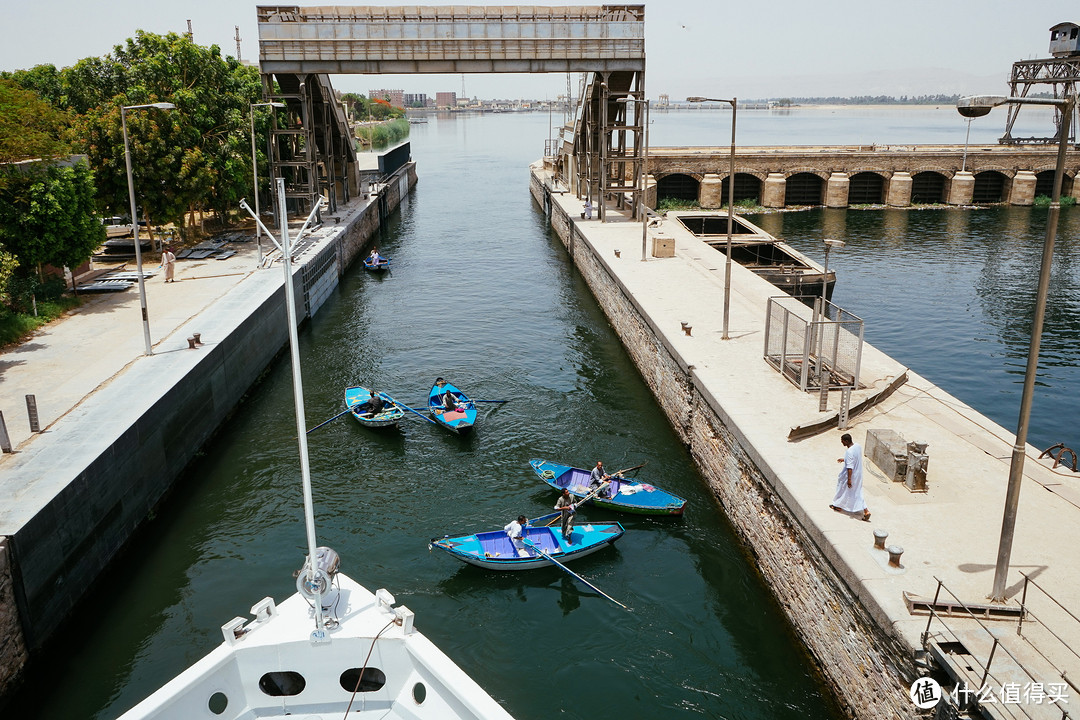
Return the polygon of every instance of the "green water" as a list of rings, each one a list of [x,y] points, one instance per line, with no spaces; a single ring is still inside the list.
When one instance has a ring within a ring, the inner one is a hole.
[[[546,116],[491,115],[434,120],[411,131],[421,181],[378,246],[394,260],[392,275],[380,277],[353,270],[300,336],[309,427],[341,411],[343,389],[350,384],[374,385],[406,402],[419,403],[436,376],[444,376],[477,398],[511,400],[484,406],[474,435],[460,438],[415,417],[398,431],[375,433],[345,417],[310,436],[318,540],[341,553],[342,570],[372,590],[385,586],[416,613],[416,626],[518,718],[839,718],[795,638],[705,485],[529,194],[527,166],[540,154],[547,129]],[[13,710],[40,719],[116,717],[220,642],[220,626],[264,596],[290,595],[305,549],[289,363],[285,354],[187,473],[164,508],[75,617],[17,700]],[[620,520],[628,530],[616,546],[574,563],[575,570],[633,610],[625,612],[555,569],[499,574],[468,566],[426,548],[429,537],[501,526],[519,513],[534,516],[548,512],[556,499],[526,465],[535,456],[588,466],[600,458],[613,469],[649,462],[639,476],[688,499],[684,518],[651,519],[589,510],[587,518]]]

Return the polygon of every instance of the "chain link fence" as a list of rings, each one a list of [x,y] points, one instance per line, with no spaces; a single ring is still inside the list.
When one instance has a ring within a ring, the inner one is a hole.
[[[765,332],[764,359],[803,391],[820,390],[823,382],[831,389],[859,389],[859,371],[861,362],[864,328],[862,319],[834,304],[819,297],[794,297],[785,295],[769,298]]]

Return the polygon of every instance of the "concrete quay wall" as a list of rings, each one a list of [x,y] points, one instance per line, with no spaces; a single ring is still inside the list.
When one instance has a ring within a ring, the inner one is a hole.
[[[540,207],[551,207],[550,221],[650,389],[691,454],[780,605],[813,656],[824,677],[851,715],[870,720],[890,720],[915,716],[915,709],[904,693],[881,691],[909,685],[915,678],[911,646],[891,630],[890,623],[864,606],[846,578],[821,550],[821,538],[813,536],[765,458],[728,417],[721,400],[711,394],[705,382],[639,304],[581,233],[579,221],[557,203],[545,198],[544,182],[533,172],[530,190]]]
[[[0,509],[0,699],[14,686],[28,659],[48,643],[87,592],[172,489],[184,469],[228,417],[288,341],[284,285],[280,265],[247,275],[222,297],[156,346],[154,356],[130,361],[109,383],[95,390],[44,433],[31,439],[6,461],[2,486],[5,502]],[[293,278],[300,322],[316,313],[349,265],[360,255],[386,215],[418,181],[414,163],[399,170],[371,201],[357,200],[316,232],[317,238],[296,256]],[[197,350],[188,350],[186,337],[199,332],[205,345]]]

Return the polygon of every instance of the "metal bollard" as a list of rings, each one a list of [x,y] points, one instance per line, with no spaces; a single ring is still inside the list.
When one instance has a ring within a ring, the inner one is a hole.
[[[895,567],[901,567],[900,558],[904,551],[902,547],[897,545],[890,545],[887,549],[889,556],[889,565]]]
[[[614,252],[616,258],[620,258],[621,256],[621,250],[617,249],[615,249]]]
[[[193,335],[196,345],[202,345],[201,338],[201,333],[193,333]]]
[[[687,336],[691,336],[692,326],[686,322],[681,322],[682,329]]]
[[[13,451],[8,433],[6,429],[6,424],[4,421],[2,412],[0,412],[0,449],[4,453],[12,453]]]
[[[189,349],[197,349],[196,341],[194,337],[188,337],[187,340],[189,345]]]
[[[31,394],[27,394],[25,397],[27,409],[30,428],[32,433],[40,433],[40,428],[39,419],[35,395]]]
[[[874,536],[874,548],[885,550],[885,541],[888,536],[888,532],[883,530],[874,530],[873,534]]]

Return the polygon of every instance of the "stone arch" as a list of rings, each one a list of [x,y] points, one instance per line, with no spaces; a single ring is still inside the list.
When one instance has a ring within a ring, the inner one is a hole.
[[[785,179],[790,179],[793,175],[808,174],[816,175],[823,181],[827,181],[831,173],[829,171],[825,171],[809,166],[802,166],[787,169],[784,173]]]
[[[972,200],[973,204],[987,204],[1005,202],[1008,198],[1008,194],[1011,178],[1005,173],[998,170],[982,170],[975,174]]]
[[[698,201],[700,189],[700,179],[695,177],[691,174],[672,172],[657,178],[656,195],[657,202],[669,198],[683,200]]]
[[[911,200],[912,204],[942,203],[946,202],[949,179],[944,173],[938,170],[923,170],[912,175],[912,183]]]
[[[784,205],[822,205],[827,181],[816,172],[798,172],[789,175],[786,179]]]
[[[743,200],[754,200],[758,205],[761,201],[763,190],[763,178],[758,177],[756,173],[737,172],[735,173],[734,190],[734,199],[736,203]],[[729,175],[724,175],[721,185],[721,195],[722,201],[726,206],[728,194]]]
[[[1034,193],[1036,197],[1041,196],[1052,197],[1055,168],[1049,168],[1036,171],[1036,185]],[[1061,192],[1063,197],[1071,194],[1074,183],[1074,178],[1067,173],[1063,173]]]
[[[886,177],[877,172],[871,171],[852,173],[849,177],[848,204],[881,204],[885,202],[886,182]]]

